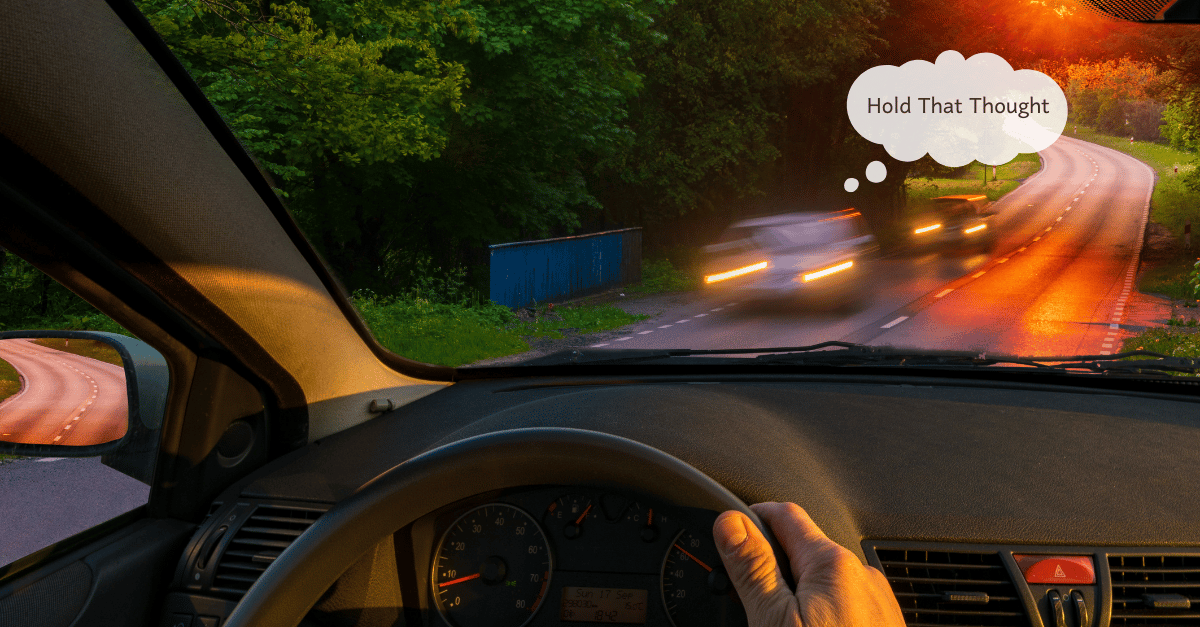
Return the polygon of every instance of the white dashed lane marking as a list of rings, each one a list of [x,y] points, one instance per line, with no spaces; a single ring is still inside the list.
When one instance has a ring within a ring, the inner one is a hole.
[[[894,320],[882,326],[881,328],[888,329],[893,327],[907,319],[908,319],[908,316],[900,316]]]
[[[934,298],[941,298],[945,296],[953,291],[953,288],[948,288],[939,293],[934,296]]]

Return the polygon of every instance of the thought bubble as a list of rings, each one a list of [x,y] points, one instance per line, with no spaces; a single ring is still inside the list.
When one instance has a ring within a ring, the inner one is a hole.
[[[872,161],[867,166],[865,172],[866,177],[870,182],[877,183],[883,181],[886,177],[886,167],[881,161]],[[859,186],[859,181],[854,178],[847,178],[844,184],[845,191],[849,192],[853,192],[857,190]]]
[[[958,167],[977,160],[985,164],[1000,165],[1011,161],[1019,153],[1037,152],[1053,144],[1064,130],[1067,114],[1066,98],[1058,84],[1046,74],[1032,70],[1014,70],[1001,56],[982,52],[966,59],[957,51],[944,51],[934,63],[916,59],[898,67],[889,65],[877,66],[862,73],[853,84],[847,97],[847,111],[852,125],[864,138],[882,145],[894,159],[911,163],[927,154],[943,166]]]

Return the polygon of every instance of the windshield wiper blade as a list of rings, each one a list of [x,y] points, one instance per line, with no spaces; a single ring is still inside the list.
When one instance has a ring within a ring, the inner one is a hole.
[[[1171,356],[1144,350],[1131,351],[1109,355],[1088,355],[1035,357],[978,354],[965,351],[925,351],[917,352],[901,351],[884,347],[869,347],[858,346],[847,350],[764,354],[755,359],[760,362],[786,364],[882,366],[977,367],[1014,365],[1036,368],[1043,372],[1085,372],[1111,374],[1196,373],[1200,370],[1200,360]],[[1132,357],[1151,357],[1155,359],[1127,359]]]
[[[1200,372],[1200,359],[1181,358],[1143,350],[1132,351],[1108,355],[1086,355],[1035,357],[996,355],[966,351],[915,351],[838,341],[827,341],[811,345],[790,347],[762,347],[723,349],[649,349],[590,351],[566,351],[526,363],[530,365],[542,363],[609,364],[645,362],[695,356],[755,355],[748,363],[775,365],[917,367],[958,369],[1000,366],[1021,366],[1035,368],[1038,372],[1059,374],[1076,373],[1122,374],[1133,375],[1184,373],[1192,374]],[[1153,359],[1127,359],[1132,357],[1149,357]]]

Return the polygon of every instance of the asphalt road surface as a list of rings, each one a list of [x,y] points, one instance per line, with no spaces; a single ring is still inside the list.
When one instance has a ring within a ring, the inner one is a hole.
[[[800,346],[831,340],[923,349],[962,350],[1029,356],[1108,354],[1119,348],[1120,325],[1133,285],[1155,175],[1148,166],[1120,152],[1064,136],[1042,153],[1043,169],[995,204],[992,224],[997,230],[997,244],[991,255],[965,256],[933,253],[882,260],[869,283],[870,296],[861,310],[847,315],[794,305],[767,307],[740,302],[737,294],[716,292],[636,326],[620,336],[598,342],[596,348],[722,348]]]
[[[19,443],[69,445],[81,446],[104,443],[122,437],[125,433],[128,415],[127,387],[123,368],[109,363],[48,348],[24,339],[0,340],[0,358],[12,365],[24,379],[24,389],[0,402],[0,440]]]

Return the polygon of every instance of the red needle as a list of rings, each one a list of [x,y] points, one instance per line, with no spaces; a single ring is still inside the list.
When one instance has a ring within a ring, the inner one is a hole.
[[[703,562],[677,544],[674,544],[674,547],[678,549],[698,564],[707,571],[711,573],[712,568],[707,565]]]
[[[481,577],[481,573],[477,573],[462,577],[446,582],[440,583],[438,587],[445,587],[450,585],[459,583],[475,579]]]
[[[581,525],[582,521],[583,521],[593,505],[589,503],[585,510],[575,522],[576,525]]]

